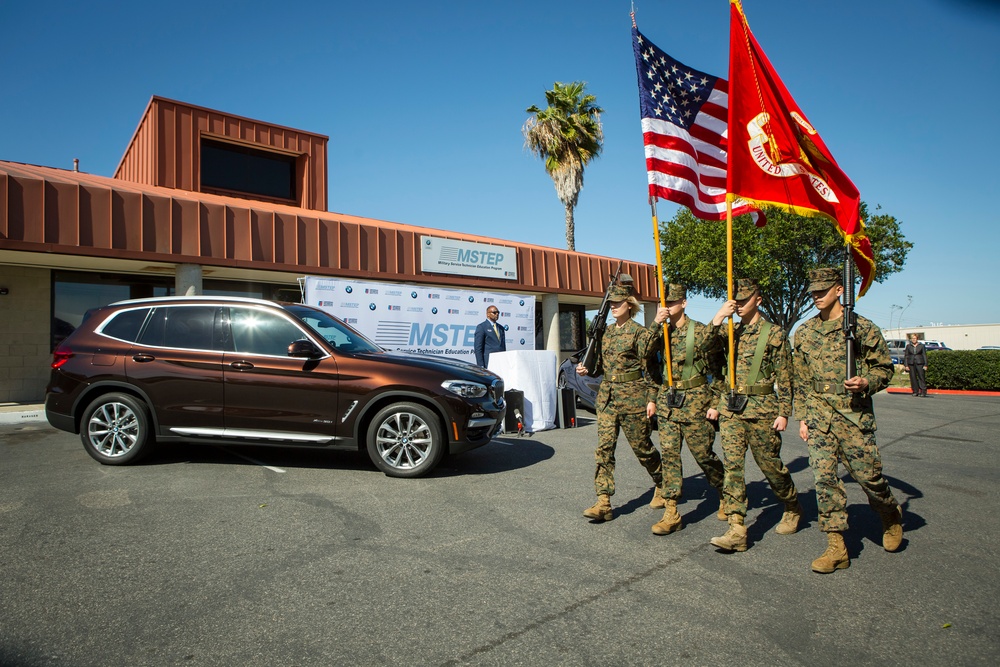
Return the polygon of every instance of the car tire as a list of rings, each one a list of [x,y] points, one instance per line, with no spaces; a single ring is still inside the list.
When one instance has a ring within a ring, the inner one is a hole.
[[[367,435],[367,447],[370,458],[377,467],[388,476],[410,478],[423,476],[436,467],[444,455],[447,444],[437,415],[427,408],[416,403],[395,403],[380,410],[371,421]]]
[[[88,454],[104,465],[124,465],[134,463],[149,453],[153,446],[154,440],[148,408],[143,402],[130,395],[121,393],[109,393],[96,398],[84,411],[80,431],[81,439]]]

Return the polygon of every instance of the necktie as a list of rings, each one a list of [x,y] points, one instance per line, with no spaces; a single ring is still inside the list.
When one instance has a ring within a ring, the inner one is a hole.
[[[494,332],[498,340],[499,340],[499,334],[497,326],[495,322],[494,321],[493,326]]]

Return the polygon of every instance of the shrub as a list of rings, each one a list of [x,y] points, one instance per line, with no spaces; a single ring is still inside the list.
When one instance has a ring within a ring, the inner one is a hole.
[[[940,389],[994,391],[1000,390],[1000,351],[927,351],[928,367],[926,378],[928,387]]]

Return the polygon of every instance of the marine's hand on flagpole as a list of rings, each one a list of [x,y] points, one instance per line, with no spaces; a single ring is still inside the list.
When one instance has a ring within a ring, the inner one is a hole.
[[[669,310],[664,306],[658,306],[656,314],[654,320],[657,324],[663,324],[668,319],[669,315]]]
[[[726,319],[736,313],[738,306],[736,300],[727,300],[721,307],[713,319],[713,325],[717,326],[721,326]]]
[[[863,393],[868,389],[869,383],[865,377],[859,375],[851,378],[845,381],[844,386],[846,390],[852,393]]]

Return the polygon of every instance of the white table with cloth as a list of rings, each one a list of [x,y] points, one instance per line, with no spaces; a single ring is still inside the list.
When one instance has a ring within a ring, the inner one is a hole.
[[[515,350],[503,352],[494,352],[489,355],[488,369],[503,378],[506,390],[516,389],[524,392],[524,407],[523,422],[526,433],[555,428],[557,415],[557,384],[558,358],[554,352],[541,350]]]

